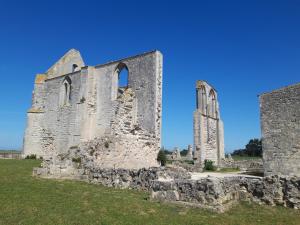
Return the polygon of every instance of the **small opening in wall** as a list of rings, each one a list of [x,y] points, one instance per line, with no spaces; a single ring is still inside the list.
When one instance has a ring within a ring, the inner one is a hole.
[[[78,65],[77,64],[73,64],[72,67],[72,72],[74,72],[78,70]]]
[[[67,75],[64,80],[61,87],[60,92],[61,92],[60,94],[60,98],[59,102],[60,106],[69,105],[71,97],[71,83],[72,83],[70,78]]]
[[[63,104],[66,105],[69,101],[69,85],[66,81],[64,84],[65,90],[64,96],[64,100]]]
[[[217,114],[216,109],[217,111],[216,99],[215,92],[212,90],[211,89],[209,96],[211,100],[210,111],[210,115],[215,118],[216,118]]]

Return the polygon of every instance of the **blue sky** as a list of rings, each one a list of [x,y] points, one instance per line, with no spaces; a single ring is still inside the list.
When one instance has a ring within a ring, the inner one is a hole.
[[[244,146],[250,138],[260,137],[258,94],[300,81],[300,1],[285,0],[259,1],[222,1],[165,1],[161,0],[141,1],[55,1],[26,1],[2,0],[0,10],[0,101],[0,148],[21,148],[26,121],[26,111],[30,106],[35,74],[44,72],[70,48],[76,48],[80,51],[87,65],[94,65],[155,49],[159,50],[164,54],[163,101],[163,124],[162,133],[163,145],[168,148],[178,146],[182,148],[192,143],[192,117],[195,106],[195,80],[206,80],[217,89],[225,131],[225,150],[228,152]]]

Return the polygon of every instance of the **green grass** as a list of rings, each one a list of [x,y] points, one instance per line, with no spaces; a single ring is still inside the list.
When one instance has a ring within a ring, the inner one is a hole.
[[[38,166],[40,162],[36,160],[0,160],[0,225],[11,225],[20,224],[24,225],[41,224],[65,224],[85,224],[89,225],[94,224],[173,224],[196,224],[237,225],[250,224],[291,225],[300,224],[300,210],[296,210],[279,207],[260,206],[255,204],[242,203],[234,207],[229,211],[223,214],[217,214],[210,211],[148,201],[149,196],[147,193],[138,191],[114,189],[82,182],[42,179],[31,177],[32,167]]]
[[[254,157],[250,156],[239,156],[233,155],[232,158],[237,161],[246,160],[255,160],[262,159],[262,157],[252,156]]]

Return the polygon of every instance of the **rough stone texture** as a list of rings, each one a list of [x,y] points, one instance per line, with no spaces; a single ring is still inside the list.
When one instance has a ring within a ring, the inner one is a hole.
[[[162,94],[162,55],[158,50],[101,65],[93,66],[85,66],[79,52],[73,49],[67,53],[44,74],[38,74],[36,78],[32,100],[32,108],[27,112],[28,121],[25,133],[23,155],[35,154],[46,159],[48,165],[54,174],[61,167],[69,168],[66,173],[72,172],[70,160],[78,161],[78,157],[83,158],[82,163],[86,162],[102,168],[126,168],[130,169],[159,166],[156,160],[160,145]],[[128,84],[125,88],[119,86],[119,75],[123,69],[128,70]]]
[[[263,163],[262,159],[252,160],[242,160],[236,161],[231,158],[225,158],[221,160],[220,165],[221,168],[239,168],[241,172],[256,173],[258,173],[263,174],[264,170],[263,167]]]
[[[188,148],[187,151],[188,149],[187,154],[186,156],[187,160],[193,160],[193,149],[191,145],[188,145]]]
[[[276,176],[264,177],[242,176],[210,177],[205,177],[198,179],[192,179],[191,175],[185,170],[181,168],[162,168],[158,167],[154,168],[134,170],[120,169],[89,168],[87,163],[76,163],[69,160],[68,163],[62,163],[60,168],[55,165],[56,172],[50,169],[52,166],[44,166],[41,168],[35,168],[33,174],[37,176],[44,177],[75,179],[84,180],[91,183],[100,184],[111,187],[122,188],[126,188],[150,191],[152,199],[161,201],[178,202],[194,206],[212,209],[221,212],[225,211],[234,203],[241,200],[249,200],[270,205],[280,205],[291,208],[300,209],[300,177]],[[66,168],[66,164],[70,164],[71,171]]]
[[[265,175],[277,174],[280,175],[295,175],[300,176],[300,83],[260,95],[260,103],[261,121],[264,170]]]
[[[163,201],[169,201],[174,202],[179,201],[183,203],[189,203],[192,205],[211,209],[222,212],[226,210],[235,202],[242,200],[249,200],[270,205],[280,205],[291,208],[300,209],[300,177],[281,177],[275,176],[262,178],[244,177],[227,177],[219,178],[213,177],[203,178],[199,180],[185,180],[161,181],[157,180],[152,183],[152,198]]]
[[[204,81],[197,81],[196,86],[196,94],[197,108],[194,114],[194,157],[196,161],[201,164],[206,160],[212,160],[216,165],[220,165],[220,160],[225,157],[224,154],[224,138],[223,123],[220,117],[219,105],[216,90]]]
[[[181,156],[180,151],[178,147],[175,147],[173,153],[172,151],[171,159],[174,160],[181,160]]]
[[[21,153],[12,153],[4,152],[0,152],[0,159],[21,159],[22,157]]]

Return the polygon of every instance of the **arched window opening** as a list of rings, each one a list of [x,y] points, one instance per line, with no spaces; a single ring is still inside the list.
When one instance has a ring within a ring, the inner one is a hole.
[[[124,63],[120,63],[117,67],[115,71],[113,76],[112,93],[112,99],[116,99],[118,95],[124,91],[128,86],[128,82],[129,72],[127,67]]]
[[[77,64],[73,64],[72,67],[72,72],[78,71],[78,65]]]
[[[126,66],[124,67],[119,71],[118,78],[118,87],[120,88],[124,88],[128,87],[128,70]]]
[[[70,104],[71,94],[71,79],[68,77],[66,77],[63,82],[61,87],[60,100],[60,106],[70,105],[68,104]]]
[[[205,86],[202,85],[202,87],[201,85],[198,91],[198,109],[200,109],[202,113],[206,114],[206,111],[207,99]]]
[[[215,118],[217,117],[217,113],[216,98],[215,93],[212,89],[209,94],[210,104],[210,115]]]

